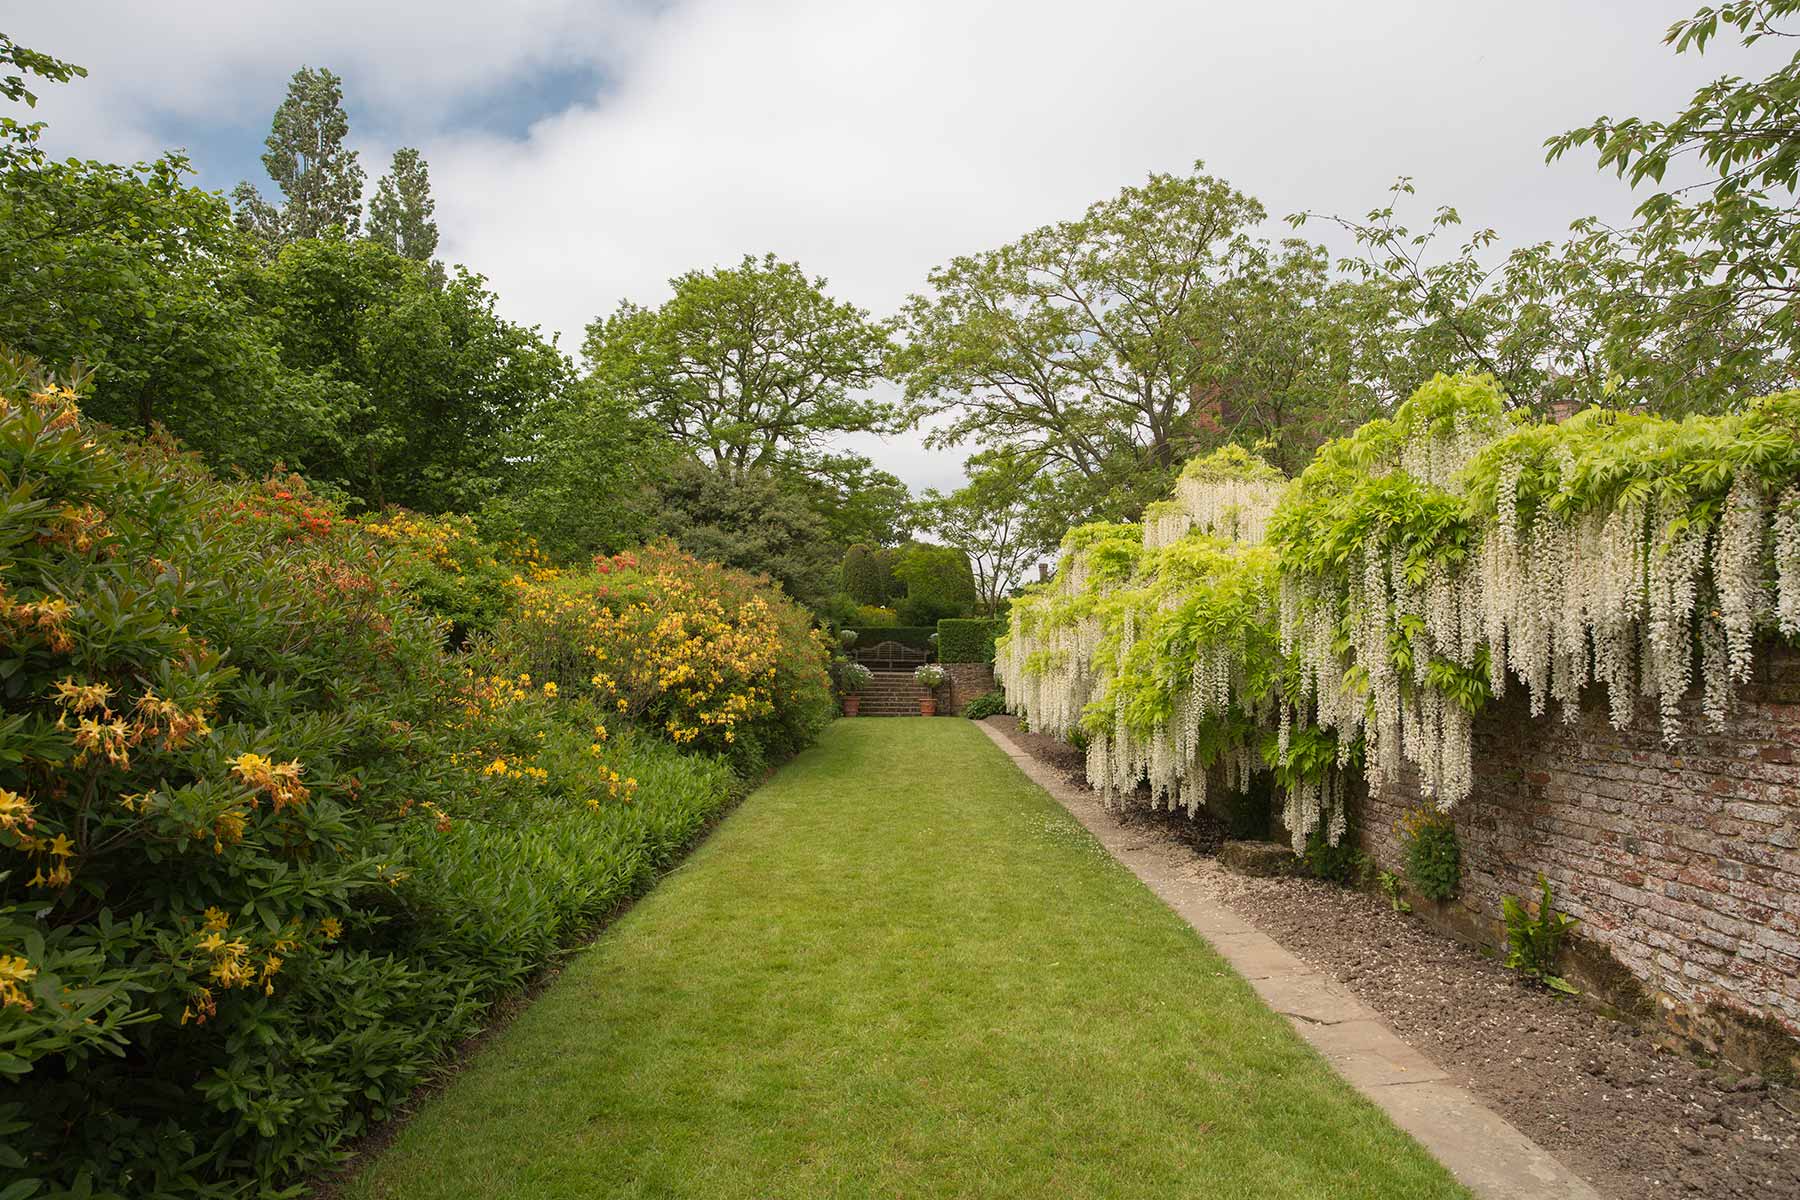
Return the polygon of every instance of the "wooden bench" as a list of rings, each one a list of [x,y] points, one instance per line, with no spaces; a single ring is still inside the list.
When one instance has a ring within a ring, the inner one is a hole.
[[[923,649],[889,640],[865,648],[859,647],[852,650],[854,660],[874,670],[911,670],[930,661],[930,653]]]

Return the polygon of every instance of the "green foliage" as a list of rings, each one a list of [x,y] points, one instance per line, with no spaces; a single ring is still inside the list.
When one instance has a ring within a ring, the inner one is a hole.
[[[516,542],[533,537],[549,557],[560,562],[581,561],[626,550],[649,539],[678,450],[654,424],[633,415],[626,404],[578,381],[529,411],[505,438],[506,460],[500,492],[481,506],[479,517],[483,530]]]
[[[962,551],[953,547],[914,542],[901,549],[894,562],[893,576],[905,592],[897,606],[900,620],[908,625],[934,627],[941,619],[967,616],[976,603],[975,582],[968,558]]]
[[[342,104],[342,79],[327,69],[303,67],[291,78],[287,94],[275,112],[262,161],[269,176],[282,191],[285,202],[279,209],[265,203],[248,182],[239,185],[240,225],[278,247],[299,239],[318,238],[333,232],[354,237],[360,226],[364,174],[355,151],[345,145],[349,130]]]
[[[368,237],[402,257],[421,262],[431,262],[438,244],[439,233],[432,215],[436,205],[431,196],[428,166],[416,148],[403,147],[395,151],[390,172],[382,178],[370,203]]]
[[[1054,534],[1048,537],[1039,512],[1046,507],[1046,480],[1027,459],[1017,455],[989,453],[968,459],[969,484],[948,494],[928,490],[920,508],[923,521],[944,543],[964,553],[973,572],[977,603],[983,612],[994,617],[1011,591],[1024,580],[1025,573],[1054,543]]]
[[[1380,290],[1334,281],[1324,249],[1295,241],[1273,246],[1248,234],[1266,215],[1259,202],[1196,167],[1189,175],[1157,174],[1089,207],[1082,216],[1043,227],[995,250],[955,259],[929,274],[930,293],[910,297],[904,311],[907,345],[893,360],[916,419],[947,417],[930,435],[933,446],[973,441],[988,450],[1019,459],[1059,497],[1057,529],[1093,519],[1136,519],[1146,504],[1167,494],[1180,459],[1232,439],[1255,443],[1296,467],[1313,445],[1372,414],[1380,397],[1364,383],[1379,362],[1362,351],[1387,318]]]
[[[1333,845],[1324,828],[1317,828],[1308,835],[1301,858],[1303,871],[1308,877],[1352,887],[1364,887],[1370,880],[1376,867],[1368,855],[1356,846],[1354,837],[1342,837]]]
[[[669,539],[699,557],[770,576],[793,598],[813,607],[823,607],[836,591],[838,552],[822,519],[784,474],[763,468],[736,468],[725,465],[710,466],[684,454],[671,464],[658,492],[658,509],[649,522],[653,535]]]
[[[38,126],[19,126],[6,117],[0,133],[0,341],[47,361],[81,362],[92,370],[86,407],[91,416],[114,425],[148,429],[160,423],[216,460],[263,471],[283,450],[281,433],[305,424],[312,387],[281,374],[271,324],[251,295],[252,262],[222,200],[186,182],[192,168],[179,154],[132,166],[50,159],[37,144]]]
[[[889,597],[891,579],[883,569],[875,551],[865,543],[855,543],[846,550],[840,568],[843,589],[858,606],[881,606]]]
[[[898,614],[892,608],[864,605],[859,605],[854,608],[852,618],[856,626],[866,631],[875,631],[865,639],[869,645],[881,640],[889,640],[890,635],[900,630]]]
[[[369,240],[299,240],[285,247],[256,283],[260,306],[282,315],[275,335],[284,367],[308,380],[318,398],[307,425],[287,428],[284,454],[310,477],[334,482],[377,510],[393,503],[420,511],[472,511],[505,490],[514,431],[560,393],[569,379],[568,363],[534,331],[502,320],[482,279],[461,269],[440,287],[429,269]]]
[[[1509,895],[1502,898],[1503,919],[1507,937],[1506,965],[1518,971],[1529,980],[1555,991],[1571,995],[1578,991],[1556,973],[1560,949],[1565,936],[1580,922],[1554,909],[1551,886],[1541,873],[1538,879],[1542,893],[1534,914],[1519,897]]]
[[[391,543],[287,482],[221,484],[187,458],[94,429],[76,413],[71,392],[9,358],[0,363],[0,469],[11,485],[0,515],[0,619],[8,630],[0,740],[0,838],[16,865],[0,876],[0,936],[8,986],[0,991],[0,1068],[10,1076],[10,1172],[78,1191],[221,1196],[278,1190],[331,1163],[348,1140],[393,1112],[450,1048],[479,1027],[490,1002],[538,969],[581,928],[639,890],[734,792],[731,772],[620,728],[597,741],[609,713],[520,684],[510,663],[446,658],[437,621],[411,608]]]
[[[1003,692],[997,689],[978,696],[967,703],[964,707],[962,715],[970,720],[982,720],[992,716],[1004,714],[1006,710],[1006,700]]]
[[[1389,902],[1392,910],[1401,913],[1410,913],[1412,909],[1410,904],[1403,896],[1400,889],[1401,877],[1393,872],[1381,869],[1376,876],[1377,888]]]
[[[938,636],[937,648],[939,661],[946,663],[991,663],[994,658],[995,641],[1005,628],[1004,623],[985,618],[959,619],[947,619],[939,621],[937,628]]]
[[[1448,815],[1432,809],[1420,809],[1408,814],[1398,823],[1405,875],[1415,889],[1426,898],[1439,901],[1451,898],[1459,889],[1461,873],[1460,846],[1454,822]]]
[[[85,68],[19,45],[4,33],[0,33],[0,67],[13,68],[17,73],[0,74],[0,98],[22,103],[35,108],[37,96],[27,88],[26,77],[33,76],[61,83],[77,77],[85,77],[87,73]]]
[[[589,324],[583,350],[596,378],[708,463],[735,470],[825,465],[825,441],[842,433],[883,430],[893,425],[891,407],[865,396],[890,348],[887,329],[863,311],[827,296],[823,278],[808,278],[797,264],[747,256],[738,266],[686,273],[670,281],[675,294],[654,311],[626,302],[611,316]]]

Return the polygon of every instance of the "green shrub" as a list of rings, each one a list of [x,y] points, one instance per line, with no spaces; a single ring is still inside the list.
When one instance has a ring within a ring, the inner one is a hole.
[[[1507,935],[1507,966],[1518,971],[1530,981],[1566,994],[1576,994],[1576,989],[1556,973],[1557,962],[1564,937],[1579,923],[1576,919],[1555,910],[1551,888],[1545,876],[1539,874],[1541,897],[1535,914],[1529,911],[1522,899],[1509,895],[1502,898],[1503,919]]]
[[[964,707],[962,715],[972,720],[981,720],[992,716],[1004,714],[1006,710],[1006,703],[1004,693],[997,689],[976,697]]]
[[[1354,887],[1366,884],[1373,870],[1373,864],[1367,855],[1356,846],[1354,837],[1348,830],[1334,846],[1328,839],[1324,827],[1316,827],[1307,837],[1302,857],[1304,871],[1309,877]]]
[[[1450,816],[1429,807],[1410,812],[1399,824],[1405,876],[1419,893],[1432,900],[1445,900],[1455,895],[1460,883],[1460,848],[1454,822]]]
[[[335,1160],[348,1141],[395,1110],[452,1046],[478,1029],[491,1002],[539,968],[577,930],[643,887],[739,786],[726,765],[608,725],[598,706],[535,688],[507,663],[445,655],[439,620],[414,608],[391,540],[358,527],[295,481],[221,484],[189,458],[89,428],[68,392],[22,361],[0,358],[0,620],[6,643],[0,747],[0,1070],[10,1081],[0,1104],[0,1162],[12,1196],[61,1192],[212,1197],[273,1194]]]
[[[994,661],[995,641],[1005,630],[1004,623],[984,618],[946,618],[938,622],[937,630],[939,637],[937,645],[939,660],[946,663],[990,663]]]
[[[891,608],[876,606],[859,605],[855,608],[852,618],[852,624],[862,630],[879,630],[884,634],[889,629],[898,625],[899,619],[895,611]],[[865,642],[882,640],[879,636],[864,637]]]

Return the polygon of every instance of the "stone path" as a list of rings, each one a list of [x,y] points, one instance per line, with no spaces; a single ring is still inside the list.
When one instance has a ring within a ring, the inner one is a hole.
[[[1075,787],[991,725],[976,723],[1032,779],[1071,812],[1116,858],[1203,936],[1348,1082],[1373,1101],[1473,1191],[1488,1200],[1600,1200],[1597,1191],[1408,1044],[1332,976],[1311,967],[1206,893],[1171,848],[1123,825],[1089,791]]]

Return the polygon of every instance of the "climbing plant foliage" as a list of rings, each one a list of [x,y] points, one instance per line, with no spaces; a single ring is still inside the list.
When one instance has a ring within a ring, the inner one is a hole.
[[[1011,705],[1043,733],[1087,739],[1089,780],[1111,800],[1197,807],[1211,785],[1247,789],[1251,773],[1270,770],[1285,799],[1285,822],[1298,848],[1315,829],[1334,843],[1343,831],[1345,784],[1359,770],[1378,786],[1410,772],[1444,811],[1472,790],[1471,719],[1510,686],[1525,688],[1532,715],[1576,719],[1584,687],[1603,695],[1616,728],[1653,711],[1670,746],[1697,724],[1717,731],[1728,718],[1760,637],[1800,638],[1800,392],[1750,400],[1733,413],[1679,420],[1592,409],[1560,424],[1524,422],[1488,376],[1437,376],[1393,413],[1325,446],[1293,482],[1235,446],[1188,464],[1171,499],[1147,510],[1143,525],[1084,525],[1065,537],[1057,578],[1017,601],[996,662]]]

